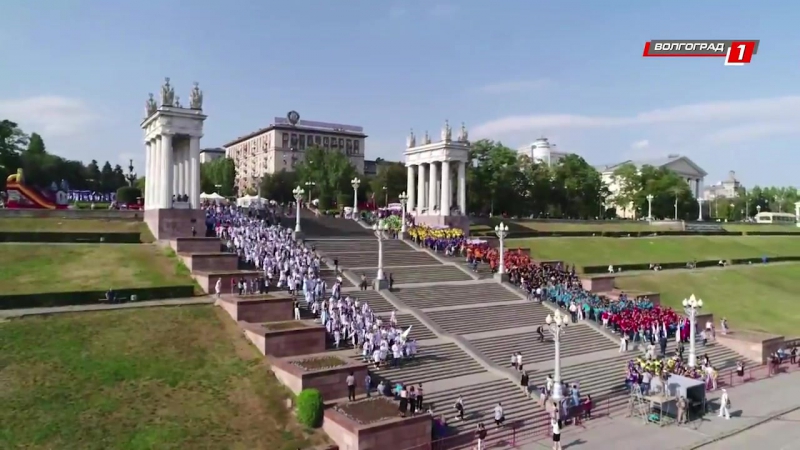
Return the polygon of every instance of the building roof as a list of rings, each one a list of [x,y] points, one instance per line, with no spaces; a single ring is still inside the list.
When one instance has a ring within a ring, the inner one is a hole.
[[[235,139],[223,145],[226,148],[260,135],[275,130],[294,132],[302,132],[311,133],[348,138],[367,138],[368,136],[362,132],[357,132],[340,130],[326,129],[300,125],[281,124],[277,125],[271,125]]]
[[[225,153],[225,149],[223,148],[208,148],[200,150],[200,153],[220,153],[224,154]]]
[[[632,164],[639,169],[646,165],[660,168],[678,161],[684,161],[694,169],[702,176],[706,176],[708,172],[706,172],[686,156],[676,155],[667,155],[669,156],[650,159],[636,160],[627,160],[616,164],[595,166],[595,169],[601,172],[611,172],[623,165],[628,164]]]

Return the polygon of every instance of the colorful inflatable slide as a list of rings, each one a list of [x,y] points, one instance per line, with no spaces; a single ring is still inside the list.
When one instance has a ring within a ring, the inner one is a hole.
[[[68,205],[68,200],[66,192],[60,191],[53,192],[55,201],[34,188],[25,186],[22,169],[18,169],[17,174],[10,175],[7,179],[6,186],[7,199],[6,204],[6,208],[33,209],[66,209]]]

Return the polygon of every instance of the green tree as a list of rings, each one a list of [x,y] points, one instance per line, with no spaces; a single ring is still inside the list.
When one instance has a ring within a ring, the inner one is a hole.
[[[618,167],[613,174],[614,182],[617,186],[617,191],[613,198],[613,202],[617,210],[625,214],[631,211],[635,216],[637,212],[636,203],[641,186],[641,182],[637,167],[631,163],[627,163]]]
[[[263,177],[261,183],[261,193],[262,197],[272,200],[282,204],[286,204],[294,201],[292,191],[297,185],[297,174],[293,172],[282,170],[274,174],[268,174]]]
[[[94,191],[99,191],[101,180],[102,179],[101,174],[100,168],[96,160],[92,160],[86,167],[85,171],[86,187]]]
[[[200,168],[201,176],[201,188],[203,192],[210,193],[216,192],[220,195],[227,197],[235,196],[237,194],[234,185],[236,170],[233,160],[228,158],[219,158],[202,164]]]
[[[42,155],[47,153],[46,148],[44,142],[42,138],[39,134],[34,132],[30,135],[30,139],[27,147],[26,152],[38,154]]]
[[[102,167],[100,173],[100,191],[105,193],[108,192],[116,191],[117,186],[116,185],[114,177],[114,172],[112,167],[107,160]]]
[[[503,146],[502,143],[488,140],[480,140],[472,144],[470,151],[470,159],[472,163],[467,172],[470,210],[483,213],[495,214],[496,212],[508,214],[512,214],[519,210],[519,192],[514,190],[522,179],[517,153],[513,149]]]
[[[356,171],[345,154],[334,151],[327,151],[317,147],[306,150],[306,158],[296,166],[298,184],[304,188],[305,182],[313,182],[317,191],[321,209],[329,209],[340,193],[345,193],[351,189],[350,182],[356,175]]]
[[[20,166],[20,155],[23,149],[27,146],[28,138],[14,122],[7,120],[2,120],[0,123],[0,187],[4,187],[7,176],[15,172]]]
[[[372,192],[376,192],[376,197],[378,204],[385,206],[389,202],[396,201],[401,193],[405,191],[407,186],[407,171],[404,163],[390,162],[384,162],[379,165],[379,169],[377,175],[368,182]],[[348,192],[347,198],[352,199],[352,194]]]
[[[146,186],[146,177],[144,176],[138,176],[135,181],[134,184],[135,187],[141,191],[139,192],[145,192]]]
[[[604,185],[600,173],[578,155],[570,154],[560,160],[557,164],[554,171],[554,185],[561,194],[557,196],[558,204],[562,217],[587,219],[602,216],[601,208],[604,202]]]

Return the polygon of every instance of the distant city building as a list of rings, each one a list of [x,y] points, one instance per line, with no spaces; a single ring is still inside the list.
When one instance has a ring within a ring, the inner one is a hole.
[[[256,186],[260,178],[267,174],[273,174],[282,170],[293,171],[298,163],[304,160],[307,149],[314,147],[345,153],[351,163],[359,173],[364,173],[365,140],[367,136],[362,127],[358,126],[301,120],[298,113],[292,111],[285,118],[276,117],[271,125],[231,141],[224,145],[226,156],[232,159],[236,167],[236,176],[235,183],[240,192]]]
[[[529,144],[518,149],[518,152],[527,156],[534,162],[551,166],[555,165],[562,159],[571,153],[556,151],[556,144],[550,144],[547,138],[542,137]]]
[[[215,160],[221,158],[225,156],[225,150],[222,148],[207,148],[209,149],[204,149],[200,151],[200,156],[199,156],[201,164]]]
[[[379,158],[375,160],[365,160],[364,163],[364,172],[363,172],[365,176],[373,176],[377,175],[381,168],[386,165],[395,164],[404,164],[400,162],[388,161]]]
[[[713,200],[723,198],[733,198],[738,197],[742,184],[736,179],[734,171],[730,171],[728,179],[705,187],[703,191],[703,198],[706,200]]]
[[[608,200],[608,207],[617,206],[617,215],[624,218],[633,218],[634,213],[631,208],[619,208],[613,201],[614,197],[620,190],[620,186],[614,174],[619,167],[628,164],[632,164],[640,170],[643,166],[648,165],[658,168],[665,168],[674,172],[686,181],[692,193],[696,198],[700,198],[703,193],[703,181],[707,173],[701,168],[686,156],[672,154],[664,158],[660,158],[647,160],[630,160],[611,165],[594,166],[601,174],[603,180],[607,185],[611,195]]]

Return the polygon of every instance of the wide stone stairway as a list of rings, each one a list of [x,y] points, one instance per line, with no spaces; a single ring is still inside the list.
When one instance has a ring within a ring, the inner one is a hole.
[[[460,258],[447,258],[398,240],[385,240],[384,245],[384,271],[393,275],[395,286],[391,291],[360,290],[348,287],[343,291],[368,303],[386,321],[394,309],[401,327],[412,326],[411,338],[418,341],[417,357],[398,366],[371,370],[373,379],[417,385],[423,383],[426,404],[431,407],[435,416],[446,415],[453,436],[443,448],[472,448],[475,425],[482,421],[490,428],[488,448],[509,448],[511,444],[542,437],[549,432],[546,413],[535,400],[527,397],[519,385],[519,373],[512,371],[509,361],[512,353],[521,352],[531,383],[539,387],[553,370],[554,344],[548,330],[544,330],[544,342],[540,342],[536,329],[545,324],[545,317],[552,312],[551,307],[526,300],[521,291],[500,284],[470,270]],[[579,323],[568,326],[561,342],[562,379],[566,382],[580,382],[582,395],[591,394],[595,402],[597,415],[624,409],[627,399],[624,383],[626,364],[639,352],[617,353],[618,343],[589,324]],[[378,256],[376,239],[370,230],[364,230],[367,234],[363,239],[340,234],[334,239],[313,238],[305,240],[330,262],[338,260],[344,278],[357,283],[363,273],[370,281],[375,277]],[[697,351],[700,358],[706,351],[717,369],[732,367],[741,356],[723,346],[712,344]],[[498,402],[502,402],[508,425],[504,430],[493,430],[493,409]],[[453,405],[459,394],[463,396],[466,413],[465,421],[454,421]],[[342,356],[352,360],[362,359],[360,351],[351,348],[339,351]]]

